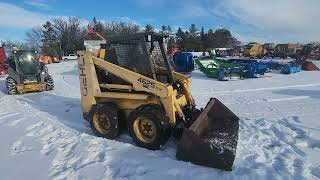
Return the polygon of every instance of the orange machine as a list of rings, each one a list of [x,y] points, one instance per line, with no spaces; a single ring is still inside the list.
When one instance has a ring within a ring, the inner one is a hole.
[[[50,56],[40,55],[39,61],[45,64],[51,64],[53,62],[51,57]]]

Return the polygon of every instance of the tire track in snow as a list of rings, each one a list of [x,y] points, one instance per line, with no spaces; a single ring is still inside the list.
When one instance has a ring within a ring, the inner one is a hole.
[[[318,150],[320,144],[317,140],[313,139],[307,131],[299,127],[300,122],[299,117],[294,116],[292,117],[278,119],[274,122],[264,118],[254,120],[248,119],[242,119],[240,123],[240,130],[237,155],[235,172],[240,174],[247,169],[243,167],[249,166],[247,168],[257,169],[260,171],[266,171],[266,173],[273,174],[273,178],[282,178],[289,179],[293,178],[298,179],[309,179],[314,176],[312,172],[312,167],[306,163],[306,154],[303,149],[306,147]],[[241,157],[241,160],[237,159]]]
[[[12,117],[16,117],[20,114],[19,113],[13,112],[2,112],[4,113],[0,113],[0,125],[7,123],[7,122],[11,122],[15,120],[16,119]]]
[[[270,102],[274,102],[289,101],[298,100],[307,99],[311,97],[309,96],[299,96],[297,97],[283,98],[267,99],[264,99],[265,101]]]
[[[263,91],[275,90],[284,89],[296,88],[307,87],[313,87],[320,86],[320,83],[315,83],[313,84],[305,84],[301,85],[283,86],[275,87],[265,88],[247,89],[234,90],[220,91],[214,91],[213,89],[209,89],[212,91],[208,91],[207,88],[205,91],[201,91],[200,89],[199,94],[200,92],[204,94],[219,94],[236,93],[248,92]]]

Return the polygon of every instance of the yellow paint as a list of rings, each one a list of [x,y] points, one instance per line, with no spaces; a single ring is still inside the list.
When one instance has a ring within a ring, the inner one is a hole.
[[[138,117],[134,122],[133,129],[135,134],[139,140],[145,143],[153,143],[157,136],[157,131],[156,126],[153,121],[146,117]]]
[[[147,99],[149,95],[147,94],[140,94],[130,93],[114,92],[110,92],[106,93],[98,93],[94,96],[100,98],[104,98],[121,99],[126,98],[126,99],[143,100],[147,100]]]
[[[25,92],[42,91],[45,91],[46,89],[46,84],[44,83],[40,83],[38,84],[29,84],[17,85],[16,88],[19,93],[22,92],[24,93]]]
[[[93,122],[94,126],[97,130],[98,131],[100,132],[98,133],[105,134],[109,132],[107,131],[110,131],[112,127],[111,122],[109,118],[106,113],[97,113],[95,114],[94,114],[93,118]]]
[[[121,89],[129,91],[132,91],[133,89],[132,85],[125,85],[111,84],[100,84],[101,89],[102,88],[113,89]]]
[[[104,59],[105,57],[105,49],[100,48],[99,51],[99,57],[100,59]]]

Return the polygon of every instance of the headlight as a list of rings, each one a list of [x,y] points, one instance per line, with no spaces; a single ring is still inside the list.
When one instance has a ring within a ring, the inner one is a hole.
[[[41,74],[43,75],[47,74],[46,73],[42,71]]]

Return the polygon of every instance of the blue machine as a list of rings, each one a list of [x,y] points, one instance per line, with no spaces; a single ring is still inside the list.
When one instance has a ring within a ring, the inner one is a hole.
[[[264,75],[265,73],[269,68],[269,64],[264,62],[258,62],[257,60],[245,59],[229,59],[228,62],[235,63],[240,65],[240,69],[234,70],[233,69],[234,73],[239,74],[240,77],[243,78],[253,78],[257,77],[257,74]]]
[[[175,53],[173,57],[173,61],[175,65],[176,71],[179,72],[190,72],[194,70],[194,64],[193,55],[191,53],[177,52],[179,53]]]
[[[268,64],[269,69],[278,69],[282,67],[280,66],[282,66],[279,62],[270,60],[271,61],[267,61],[266,64]]]
[[[290,74],[300,72],[302,68],[301,69],[301,65],[293,63],[289,63],[291,64],[286,64],[282,67],[281,72],[281,73],[286,74]]]

